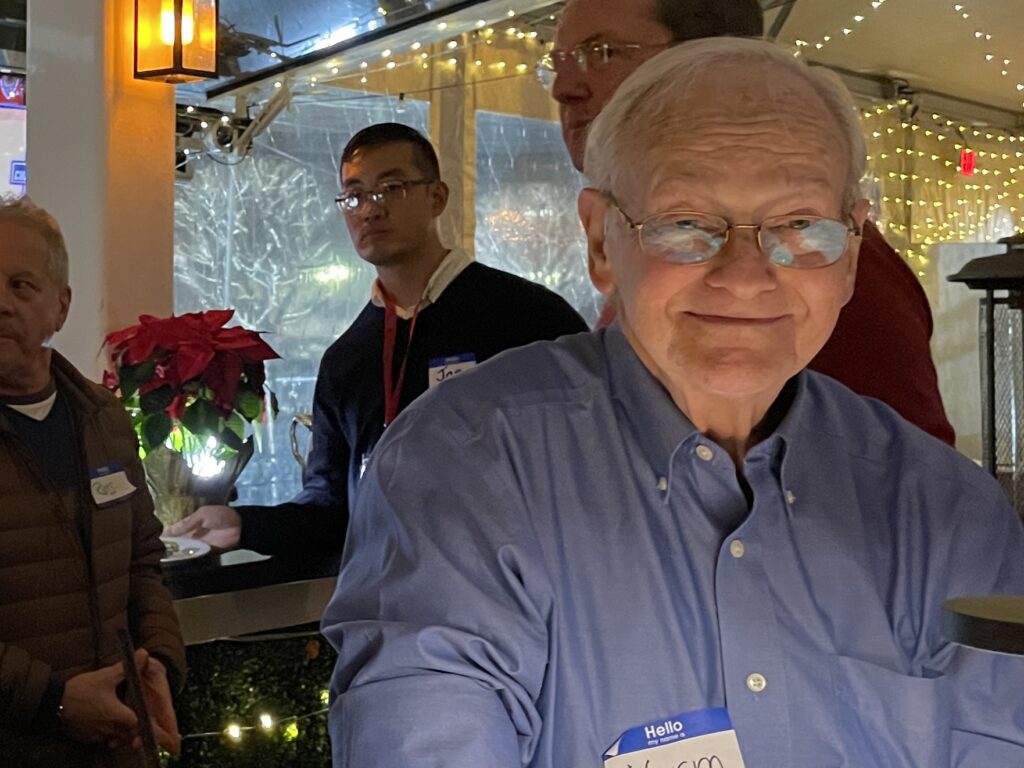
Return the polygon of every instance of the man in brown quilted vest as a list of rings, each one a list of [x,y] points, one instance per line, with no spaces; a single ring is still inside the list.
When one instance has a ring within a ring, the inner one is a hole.
[[[181,683],[184,672],[184,649],[170,595],[162,582],[159,560],[164,552],[138,456],[136,438],[121,404],[49,347],[50,338],[65,323],[70,303],[66,249],[58,224],[49,214],[27,201],[0,200],[0,766],[55,767],[138,765],[138,721],[118,695],[124,676],[115,643],[118,628],[127,627],[131,634],[157,740],[175,753],[180,742],[169,689]]]

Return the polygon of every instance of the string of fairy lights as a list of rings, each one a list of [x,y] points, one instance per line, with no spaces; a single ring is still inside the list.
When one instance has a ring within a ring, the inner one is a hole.
[[[283,717],[275,717],[268,712],[261,712],[252,723],[245,723],[238,719],[232,719],[220,730],[190,733],[182,736],[183,741],[206,739],[221,739],[234,744],[241,744],[248,735],[254,732],[268,736],[277,735],[286,742],[298,739],[301,734],[301,724],[313,719],[326,715],[329,710],[329,693],[327,689],[322,689],[319,694],[321,707],[299,715]]]
[[[930,262],[928,252],[933,246],[948,242],[992,240],[1024,229],[1024,133],[990,128],[978,128],[937,113],[919,115],[907,98],[861,111],[861,118],[867,140],[870,179],[879,187],[882,219],[889,231],[898,235],[907,245],[903,253],[922,278]],[[959,162],[965,149],[973,152],[978,163],[969,176]]]
[[[904,242],[904,255],[921,278],[927,277],[931,247],[948,242],[990,240],[1024,230],[1024,160],[1024,131],[972,126],[966,121],[936,113],[921,116],[911,98],[862,109],[861,116],[869,151],[869,179],[878,191],[882,225]],[[1024,105],[1024,77],[1014,77],[1015,62],[1000,44],[999,35],[992,32],[968,2],[948,2],[948,11],[956,14],[964,26],[964,44],[989,66],[998,67],[999,75],[1007,80],[1014,98]],[[791,47],[796,57],[818,53],[831,44],[850,38],[887,0],[868,1],[851,17],[814,40],[795,39]],[[965,150],[970,153],[970,168],[961,165]]]
[[[373,78],[387,75],[398,69],[411,70],[418,68],[427,71],[438,64],[454,70],[464,59],[470,76],[512,77],[530,74],[546,43],[538,31],[516,25],[513,20],[514,12],[509,11],[507,26],[489,25],[482,19],[475,22],[474,29],[445,38],[448,27],[447,22],[439,22],[432,37],[441,39],[418,40],[402,48],[386,47],[372,56],[361,56],[350,60],[334,58],[316,66],[313,72],[297,75],[291,83],[292,87],[301,85],[314,86],[326,84],[349,88],[354,80],[361,86],[368,85]],[[519,44],[517,51],[507,51],[508,55],[492,53],[502,47],[502,43],[509,45]],[[280,88],[284,84],[282,80],[276,80],[273,87]]]
[[[880,10],[887,0],[866,0],[862,8],[848,19],[813,40],[794,39],[795,50],[794,55],[800,56],[808,50],[821,51],[835,41],[847,39],[854,35],[859,26],[867,19],[870,12]]]
[[[861,116],[869,151],[869,181],[878,187],[881,222],[887,232],[898,236],[904,254],[921,278],[927,275],[929,249],[936,244],[991,236],[995,219],[1002,229],[1024,231],[1024,132],[976,127],[956,118],[936,113],[921,115],[910,97],[862,109]],[[297,95],[324,98],[328,86],[348,92],[340,100],[359,98],[392,98],[400,112],[406,99],[450,88],[466,87],[523,77],[534,78],[534,65],[548,44],[530,19],[518,19],[515,11],[509,9],[501,24],[484,20],[440,21],[423,29],[419,39],[350,58],[336,57],[287,75],[287,86]],[[986,30],[966,3],[948,3],[965,26],[965,41],[976,43],[985,62],[999,67],[1018,95],[1024,94],[1024,79],[1011,77],[1015,64],[1011,56],[1000,55],[997,36]],[[901,0],[865,0],[851,16],[814,39],[793,41],[794,55],[810,55],[851,37],[875,15]],[[970,148],[978,163],[972,175],[964,175],[959,153]],[[272,87],[284,88],[285,80],[277,80]],[[417,71],[427,75],[421,83],[415,76]]]
[[[984,43],[981,55],[986,63],[1000,68],[1000,76],[1008,78],[1008,82],[1015,82],[1014,90],[1015,96],[1019,99],[1024,91],[1024,78],[1011,78],[1011,68],[1014,63],[1012,58],[993,53],[998,44],[993,34],[982,28],[973,19],[972,15],[967,6],[961,3],[952,4],[952,10],[960,16],[963,21],[969,23],[973,28],[973,38],[976,43]]]

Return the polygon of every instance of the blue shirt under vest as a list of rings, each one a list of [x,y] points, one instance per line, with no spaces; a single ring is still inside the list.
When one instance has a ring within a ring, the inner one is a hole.
[[[1024,660],[953,646],[942,634],[944,600],[962,595],[1024,592],[1024,529],[996,482],[965,457],[914,427],[878,401],[859,397],[832,379],[806,371],[796,378],[793,402],[776,431],[749,451],[741,468],[753,499],[750,507],[730,456],[693,426],[637,358],[620,329],[579,335],[506,353],[420,398],[387,430],[370,465],[352,517],[338,587],[323,619],[323,631],[339,652],[329,717],[336,767],[581,768],[601,766],[601,755],[626,729],[703,707],[727,707],[748,768],[903,768],[1024,766]]]

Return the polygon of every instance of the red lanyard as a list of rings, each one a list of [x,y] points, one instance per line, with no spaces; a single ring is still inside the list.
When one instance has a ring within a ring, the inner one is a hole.
[[[397,382],[393,379],[393,361],[396,342],[398,317],[395,303],[381,285],[381,291],[385,305],[385,316],[383,358],[383,375],[385,407],[384,425],[385,429],[397,416],[410,351],[419,308],[418,303],[411,319],[408,339],[399,371]]]

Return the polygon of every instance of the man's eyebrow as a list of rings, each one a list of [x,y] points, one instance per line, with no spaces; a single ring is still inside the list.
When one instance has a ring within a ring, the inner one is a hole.
[[[610,43],[621,42],[612,32],[599,32],[589,36],[581,41],[578,42],[570,48],[559,50],[572,50],[576,48],[602,43]]]
[[[602,32],[590,36],[582,41],[579,45],[588,45],[598,43],[613,43],[622,42],[620,38],[613,33],[609,32]]]
[[[404,178],[407,175],[404,169],[396,167],[394,168],[388,169],[378,174],[378,179],[393,177],[400,177]],[[346,187],[356,184],[364,184],[363,180],[358,177],[353,177],[343,181],[343,186]]]

